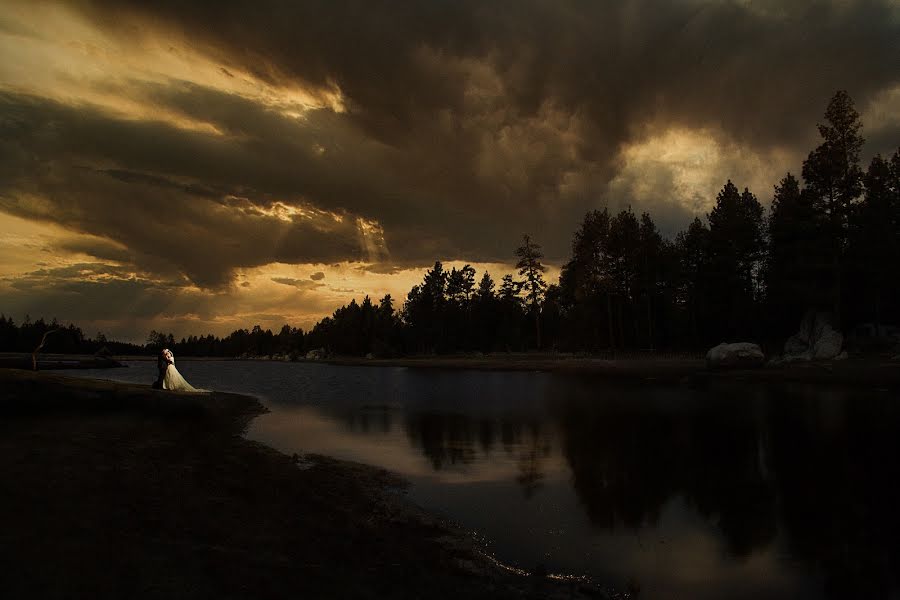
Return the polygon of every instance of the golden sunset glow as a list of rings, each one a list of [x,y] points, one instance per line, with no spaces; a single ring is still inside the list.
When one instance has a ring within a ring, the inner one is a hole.
[[[816,136],[815,117],[837,81],[857,98],[866,128],[868,154],[891,152],[900,127],[897,72],[884,66],[896,10],[888,4],[842,3],[840,16],[885,29],[855,44],[867,71],[819,60],[835,39],[831,17],[759,2],[678,2],[646,23],[624,6],[595,6],[585,13],[551,5],[506,13],[487,6],[477,19],[463,5],[445,14],[420,7],[403,16],[364,16],[331,6],[325,15],[302,2],[263,14],[241,6],[231,12],[128,1],[10,0],[0,6],[0,311],[21,320],[25,314],[74,320],[139,341],[150,327],[171,328],[178,334],[287,323],[308,327],[343,303],[391,293],[398,307],[434,260],[489,269],[496,280],[513,271],[514,251],[526,232],[543,248],[553,281],[570,250],[572,233],[584,214],[591,209],[650,211],[663,236],[671,237],[695,217],[707,214],[725,180],[750,189],[766,205],[786,168],[795,173]],[[809,32],[802,46],[791,32],[800,18]],[[536,35],[542,29],[567,33],[558,39]],[[759,32],[766,32],[767,45],[754,45]]]
[[[771,173],[776,171],[779,165],[793,162],[789,151],[774,147],[763,154],[734,143],[724,143],[720,141],[722,133],[711,130],[670,129],[660,133],[646,137],[626,146],[620,154],[621,168],[610,184],[613,189],[636,200],[648,203],[655,201],[672,203],[674,209],[685,209],[694,214],[702,214],[709,211],[715,203],[716,192],[723,186],[718,174],[724,172],[732,173],[729,177],[741,182],[752,190],[766,190]],[[657,177],[647,177],[647,173],[655,173]]]

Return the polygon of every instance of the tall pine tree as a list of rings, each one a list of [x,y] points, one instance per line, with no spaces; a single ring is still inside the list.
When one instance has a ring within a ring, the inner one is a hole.
[[[830,260],[831,282],[831,307],[836,325],[840,326],[843,316],[843,275],[846,249],[848,245],[851,215],[862,191],[862,171],[859,164],[859,156],[864,140],[860,133],[862,125],[852,100],[846,91],[839,91],[831,98],[825,113],[825,122],[817,126],[823,142],[809,154],[802,167],[802,174],[817,213]]]
[[[528,309],[534,319],[536,335],[536,348],[541,349],[540,305],[545,293],[547,285],[543,278],[546,267],[540,262],[543,257],[540,245],[533,243],[529,235],[525,234],[523,238],[523,243],[515,252],[518,259],[516,267],[520,276],[524,277],[522,288],[525,292]]]

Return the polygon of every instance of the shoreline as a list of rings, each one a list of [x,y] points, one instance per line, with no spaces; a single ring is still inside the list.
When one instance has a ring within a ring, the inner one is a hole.
[[[900,387],[900,360],[887,355],[858,357],[841,360],[784,363],[753,368],[707,369],[705,359],[680,356],[628,356],[615,359],[559,354],[510,353],[512,354],[417,356],[386,358],[369,358],[346,356],[291,361],[260,357],[248,358],[224,357],[181,357],[180,361],[269,362],[279,363],[326,364],[336,366],[410,368],[445,370],[467,370],[509,372],[537,372],[592,376],[621,381],[637,381],[695,385],[702,385],[708,382],[730,380],[765,383],[801,383]],[[39,370],[110,368],[127,368],[126,361],[155,361],[153,356],[120,356],[115,359],[80,355],[62,355],[48,354],[39,363]],[[0,368],[20,368],[27,363],[26,371],[30,369],[30,355],[6,353],[0,355]]]
[[[353,357],[335,357],[312,362],[343,366],[398,367],[452,370],[507,371],[530,371],[597,376],[610,379],[638,381],[652,381],[694,385],[714,381],[730,380],[771,383],[778,382],[878,386],[900,386],[900,361],[883,358],[856,358],[839,361],[797,362],[775,366],[762,366],[757,368],[707,369],[705,359],[677,358],[654,358],[622,359],[529,357],[525,356],[508,357],[428,357],[381,359],[369,359]]]
[[[887,355],[874,355],[838,360],[783,363],[752,368],[708,369],[705,359],[681,355],[638,356],[630,355],[615,359],[567,354],[511,353],[510,354],[409,356],[390,358],[369,358],[350,356],[335,356],[318,359],[302,359],[296,361],[259,357],[181,357],[180,361],[267,362],[282,363],[325,364],[337,366],[408,368],[510,372],[535,372],[593,376],[620,381],[637,381],[695,385],[702,385],[708,382],[733,380],[766,383],[801,383],[900,387],[900,359]],[[126,361],[147,362],[156,360],[153,356],[134,356],[98,357],[87,355],[45,354],[38,362],[38,371],[77,369],[127,368]],[[23,353],[0,353],[0,369],[21,369],[31,371],[31,356]]]
[[[0,465],[9,484],[0,501],[0,567],[6,575],[3,588],[13,597],[252,598],[315,597],[552,598],[609,597],[608,593],[582,580],[530,575],[501,565],[478,546],[470,534],[425,512],[403,496],[404,481],[386,470],[318,455],[289,456],[242,436],[249,422],[267,410],[253,397],[217,392],[206,394],[164,392],[137,385],[0,368]]]
[[[82,355],[45,354],[41,353],[36,361],[38,370],[58,370],[81,369],[114,368],[122,368],[126,366],[114,358],[106,356]],[[27,353],[0,353],[0,369],[11,369],[32,370],[32,355]]]

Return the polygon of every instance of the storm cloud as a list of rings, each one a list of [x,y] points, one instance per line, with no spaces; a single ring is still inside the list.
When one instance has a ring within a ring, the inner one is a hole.
[[[717,189],[730,177],[768,202],[773,185],[817,144],[816,124],[835,90],[847,89],[863,115],[866,157],[895,150],[900,139],[900,7],[888,0],[807,1],[691,0],[431,2],[232,0],[202,1],[72,0],[67,2],[11,3],[0,15],[0,34],[10,62],[0,68],[0,211],[89,236],[58,243],[57,250],[123,265],[155,282],[164,280],[216,294],[233,285],[250,288],[238,273],[267,265],[359,263],[361,272],[389,274],[441,260],[508,262],[522,233],[529,232],[543,245],[550,263],[565,260],[574,229],[586,210],[597,208],[649,210],[668,236],[711,208]],[[311,276],[275,275],[267,280],[313,295],[324,272]]]

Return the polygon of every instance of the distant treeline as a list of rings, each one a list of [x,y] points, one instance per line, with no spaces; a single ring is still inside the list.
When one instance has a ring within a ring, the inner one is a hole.
[[[788,171],[775,188],[769,214],[751,191],[726,182],[705,222],[697,218],[671,242],[660,235],[650,213],[634,214],[630,208],[613,215],[605,209],[588,212],[573,237],[571,258],[563,265],[558,284],[544,283],[541,248],[527,236],[516,251],[518,275],[505,274],[498,285],[488,272],[478,276],[471,266],[445,271],[439,261],[410,292],[398,312],[390,295],[373,304],[367,296],[361,304],[354,301],[318,323],[306,337],[306,347],[321,347],[338,354],[446,353],[464,351],[518,351],[536,349],[569,351],[666,350],[702,350],[723,341],[753,340],[777,350],[798,327],[806,310],[830,312],[834,325],[845,332],[858,323],[900,323],[900,149],[887,159],[875,156],[865,171],[860,165],[861,122],[849,96],[841,90],[831,99],[818,129],[823,140],[804,161],[800,180]]]
[[[46,339],[43,351],[50,353],[77,354],[92,354],[100,352],[120,355],[131,354],[141,354],[146,352],[143,346],[127,343],[108,340],[103,333],[99,333],[93,338],[86,337],[82,329],[73,324],[62,325],[54,318],[50,323],[41,318],[34,321],[27,315],[21,325],[16,325],[13,319],[0,314],[0,352],[33,352],[41,342],[47,332],[52,332]]]
[[[788,172],[775,187],[769,214],[752,192],[727,180],[705,222],[698,217],[672,241],[662,238],[649,212],[636,216],[630,208],[613,215],[607,209],[588,211],[573,238],[570,259],[563,265],[558,283],[545,283],[541,249],[527,234],[515,252],[517,273],[502,275],[499,285],[487,271],[478,276],[470,265],[448,271],[437,261],[398,308],[390,294],[375,303],[368,297],[337,309],[307,332],[286,325],[277,333],[257,327],[235,331],[223,339],[211,335],[175,340],[171,334],[152,332],[144,346],[87,338],[72,324],[53,335],[47,351],[95,352],[104,345],[115,354],[154,352],[165,345],[184,356],[301,355],[318,348],[330,354],[387,356],[436,353],[547,350],[599,352],[629,350],[701,350],[723,341],[755,341],[777,349],[796,328],[807,310],[829,311],[837,328],[846,331],[858,323],[900,323],[900,149],[887,159],[876,156],[864,171],[860,164],[861,122],[849,96],[841,90],[830,101],[819,129],[823,141],[804,160],[800,179]],[[0,319],[0,349],[31,351],[51,324],[27,321],[17,328],[9,318]]]
[[[45,333],[51,331],[42,350],[46,353],[81,354],[108,353],[115,355],[143,355],[154,354],[164,347],[172,348],[176,355],[193,356],[234,357],[243,355],[264,356],[280,354],[297,356],[304,351],[304,334],[302,330],[285,325],[277,335],[256,325],[252,330],[237,330],[222,339],[211,334],[198,337],[193,335],[177,341],[172,334],[151,331],[145,344],[136,344],[109,340],[101,331],[92,338],[86,336],[81,328],[73,324],[63,325],[55,319],[47,323],[43,318],[32,321],[27,315],[22,325],[16,325],[13,319],[0,314],[0,352],[32,352],[40,343]]]

